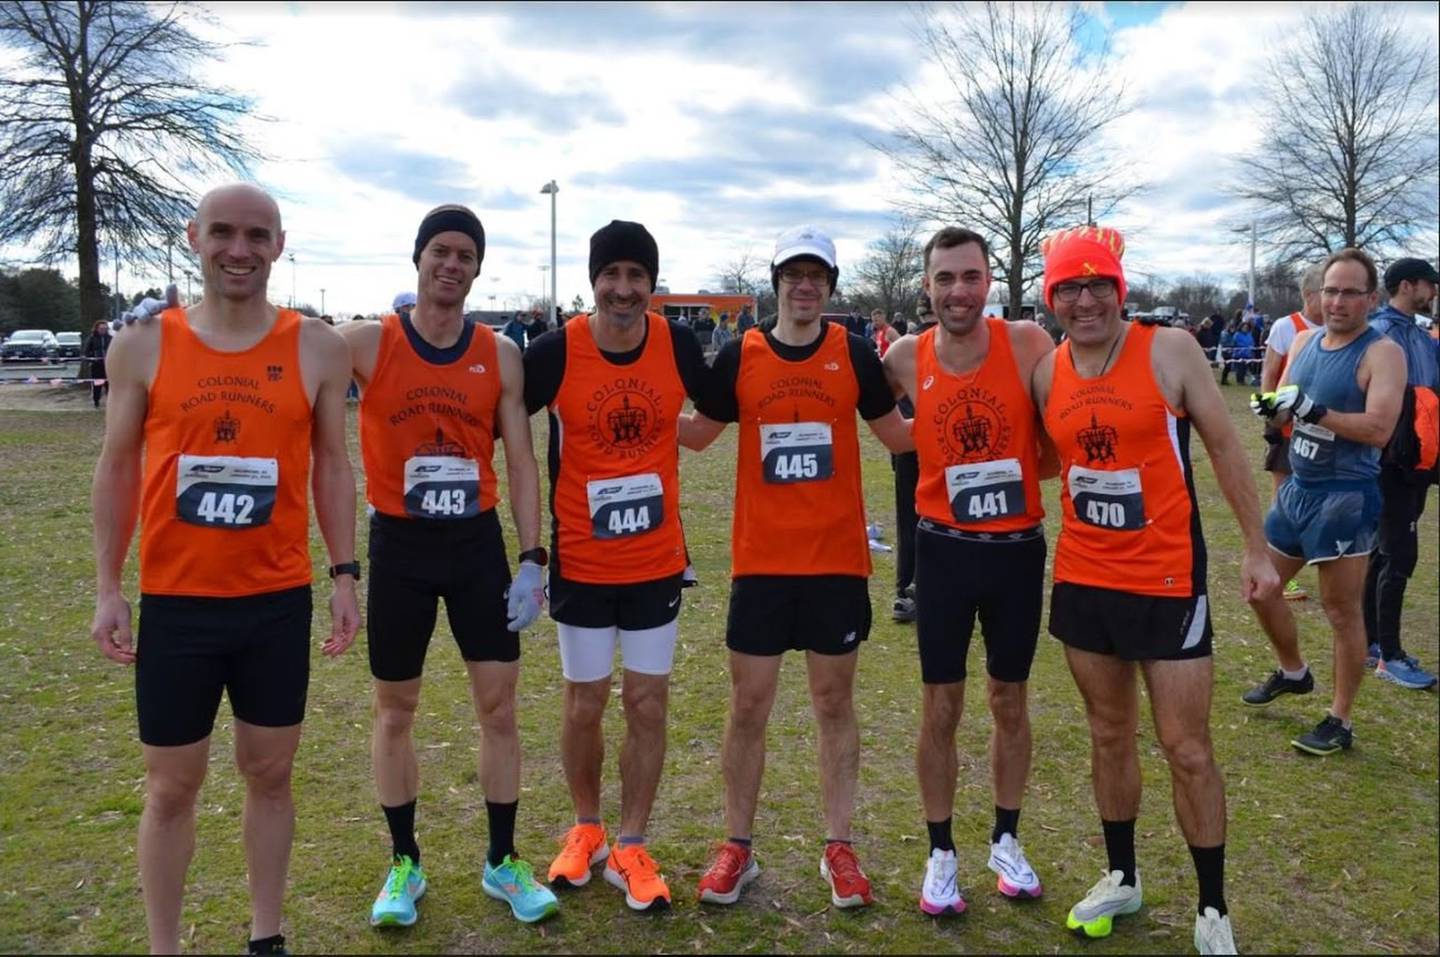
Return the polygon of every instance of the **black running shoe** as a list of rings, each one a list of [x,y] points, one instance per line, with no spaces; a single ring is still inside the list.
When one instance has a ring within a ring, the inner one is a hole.
[[[1353,743],[1353,732],[1345,728],[1341,720],[1333,715],[1327,715],[1313,730],[1291,741],[1293,747],[1304,752],[1319,756],[1324,756],[1350,749]]]
[[[1241,699],[1246,705],[1261,706],[1267,705],[1283,694],[1307,694],[1314,690],[1313,673],[1308,670],[1303,678],[1295,680],[1286,678],[1280,669],[1276,669],[1266,680],[1243,694]]]
[[[892,620],[898,623],[910,623],[915,621],[917,616],[915,598],[901,595],[895,599],[892,608]]]

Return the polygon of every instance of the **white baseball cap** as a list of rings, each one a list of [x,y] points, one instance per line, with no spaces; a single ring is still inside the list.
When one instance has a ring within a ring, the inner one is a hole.
[[[414,307],[417,303],[416,293],[408,291],[404,291],[397,294],[392,302],[392,310],[397,311],[405,307]]]
[[[788,261],[801,256],[811,256],[819,259],[832,269],[837,268],[835,246],[829,236],[813,225],[806,224],[794,227],[781,233],[777,239],[771,268],[778,267]]]

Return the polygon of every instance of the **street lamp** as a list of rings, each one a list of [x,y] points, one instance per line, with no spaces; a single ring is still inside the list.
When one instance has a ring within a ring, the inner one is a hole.
[[[1253,312],[1255,305],[1256,282],[1255,284],[1256,268],[1257,224],[1253,219],[1249,225],[1237,228],[1235,231],[1240,233],[1249,232],[1250,236],[1250,253],[1248,283],[1248,302]]]
[[[322,316],[326,313],[325,304],[325,297],[326,291],[325,287],[320,287],[321,297],[321,307],[320,311]]]
[[[553,310],[558,302],[556,289],[557,283],[556,258],[556,196],[558,192],[557,182],[553,179],[541,188],[540,193],[549,195],[551,199],[551,254],[550,261],[551,294],[550,298],[552,315],[545,317],[547,326],[553,317]]]
[[[546,297],[545,294],[545,280],[547,272],[549,272],[551,267],[547,265],[543,264],[538,268],[540,269],[542,281],[541,286],[541,301],[543,306]],[[548,323],[550,317],[546,317]]]
[[[294,310],[296,303],[296,277],[295,254],[292,252],[287,254],[292,268],[292,293],[290,299],[290,308]]]

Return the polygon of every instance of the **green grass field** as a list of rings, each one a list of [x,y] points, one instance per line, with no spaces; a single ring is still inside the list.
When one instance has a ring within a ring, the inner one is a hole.
[[[728,687],[723,637],[735,431],[705,453],[683,457],[684,518],[701,586],[686,593],[673,685],[667,766],[648,838],[677,900],[669,914],[635,917],[601,880],[563,896],[560,917],[538,928],[521,926],[479,889],[487,835],[476,767],[479,740],[458,655],[443,623],[431,650],[417,733],[422,779],[418,826],[431,886],[416,928],[383,934],[367,926],[368,908],[387,867],[388,836],[371,787],[368,751],[370,689],[363,639],[339,662],[315,656],[305,734],[296,768],[298,822],[284,930],[298,952],[1190,952],[1195,889],[1191,862],[1171,811],[1169,776],[1152,728],[1142,720],[1139,743],[1146,793],[1136,835],[1147,906],[1103,941],[1081,942],[1062,929],[1067,909],[1097,878],[1106,861],[1090,790],[1089,748],[1081,705],[1056,642],[1043,635],[1030,686],[1036,755],[1020,835],[1047,891],[1043,900],[1019,905],[1000,897],[985,863],[991,814],[985,747],[990,722],[981,695],[972,696],[962,728],[955,831],[969,913],[943,922],[922,916],[915,903],[928,846],[912,767],[920,694],[913,628],[890,623],[894,556],[878,555],[871,589],[877,624],[862,652],[856,692],[863,736],[856,846],[878,893],[876,905],[858,913],[833,910],[817,868],[822,836],[813,728],[800,660],[787,663],[770,731],[770,754],[755,835],[763,874],[736,908],[715,909],[694,904],[694,888],[714,841],[723,837],[719,751]],[[88,493],[102,428],[100,415],[73,401],[57,411],[0,411],[0,701],[7,731],[0,752],[0,860],[8,880],[0,895],[0,947],[7,952],[135,952],[147,946],[134,849],[143,784],[130,673],[102,657],[86,635],[94,601]],[[1320,693],[1253,711],[1239,704],[1240,692],[1274,665],[1268,646],[1238,594],[1239,536],[1197,439],[1196,468],[1210,554],[1217,673],[1213,729],[1229,797],[1228,898],[1239,947],[1248,952],[1429,952],[1440,948],[1437,882],[1437,698],[1366,678],[1357,704],[1355,750],[1323,761],[1299,755],[1287,742],[1324,712],[1330,674],[1328,629],[1315,599],[1296,606]],[[199,843],[188,883],[182,934],[190,952],[243,952],[249,922],[239,825],[243,788],[232,765],[229,706],[222,707],[199,813]],[[571,813],[557,751],[561,684],[553,624],[544,620],[525,640],[519,701],[524,763],[518,843],[542,873]],[[1437,661],[1437,509],[1433,495],[1421,526],[1421,563],[1407,595],[1405,644],[1431,668]],[[865,434],[867,503],[893,543],[891,471],[884,451]],[[617,698],[607,717],[606,819],[618,818],[616,758],[622,727]],[[1267,500],[1270,481],[1258,469],[1261,441],[1238,388],[1226,392]],[[1047,484],[1052,546],[1059,491]],[[315,634],[329,628],[318,599]],[[323,581],[324,551],[312,549]],[[127,595],[136,598],[133,558]]]

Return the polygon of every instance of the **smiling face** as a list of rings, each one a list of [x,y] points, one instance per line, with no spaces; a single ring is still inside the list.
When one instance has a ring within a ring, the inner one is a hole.
[[[200,263],[205,294],[231,301],[264,300],[271,267],[283,252],[285,238],[277,205],[268,194],[247,183],[214,189],[201,200],[194,219],[187,226],[187,238]]]
[[[650,274],[642,264],[628,260],[621,260],[607,264],[596,276],[592,289],[596,306],[595,312],[597,316],[621,327],[629,327],[643,318],[651,302],[652,288]]]
[[[778,313],[781,320],[801,326],[807,326],[819,320],[830,298],[830,267],[818,258],[807,256],[798,256],[787,261],[778,267]]]
[[[429,306],[451,308],[462,304],[479,272],[479,262],[476,244],[470,235],[458,231],[445,231],[432,236],[422,251],[419,266],[417,299]]]
[[[991,282],[988,258],[978,243],[966,242],[958,245],[933,248],[922,286],[930,300],[932,310],[948,333],[959,336],[969,335],[980,326]]]

